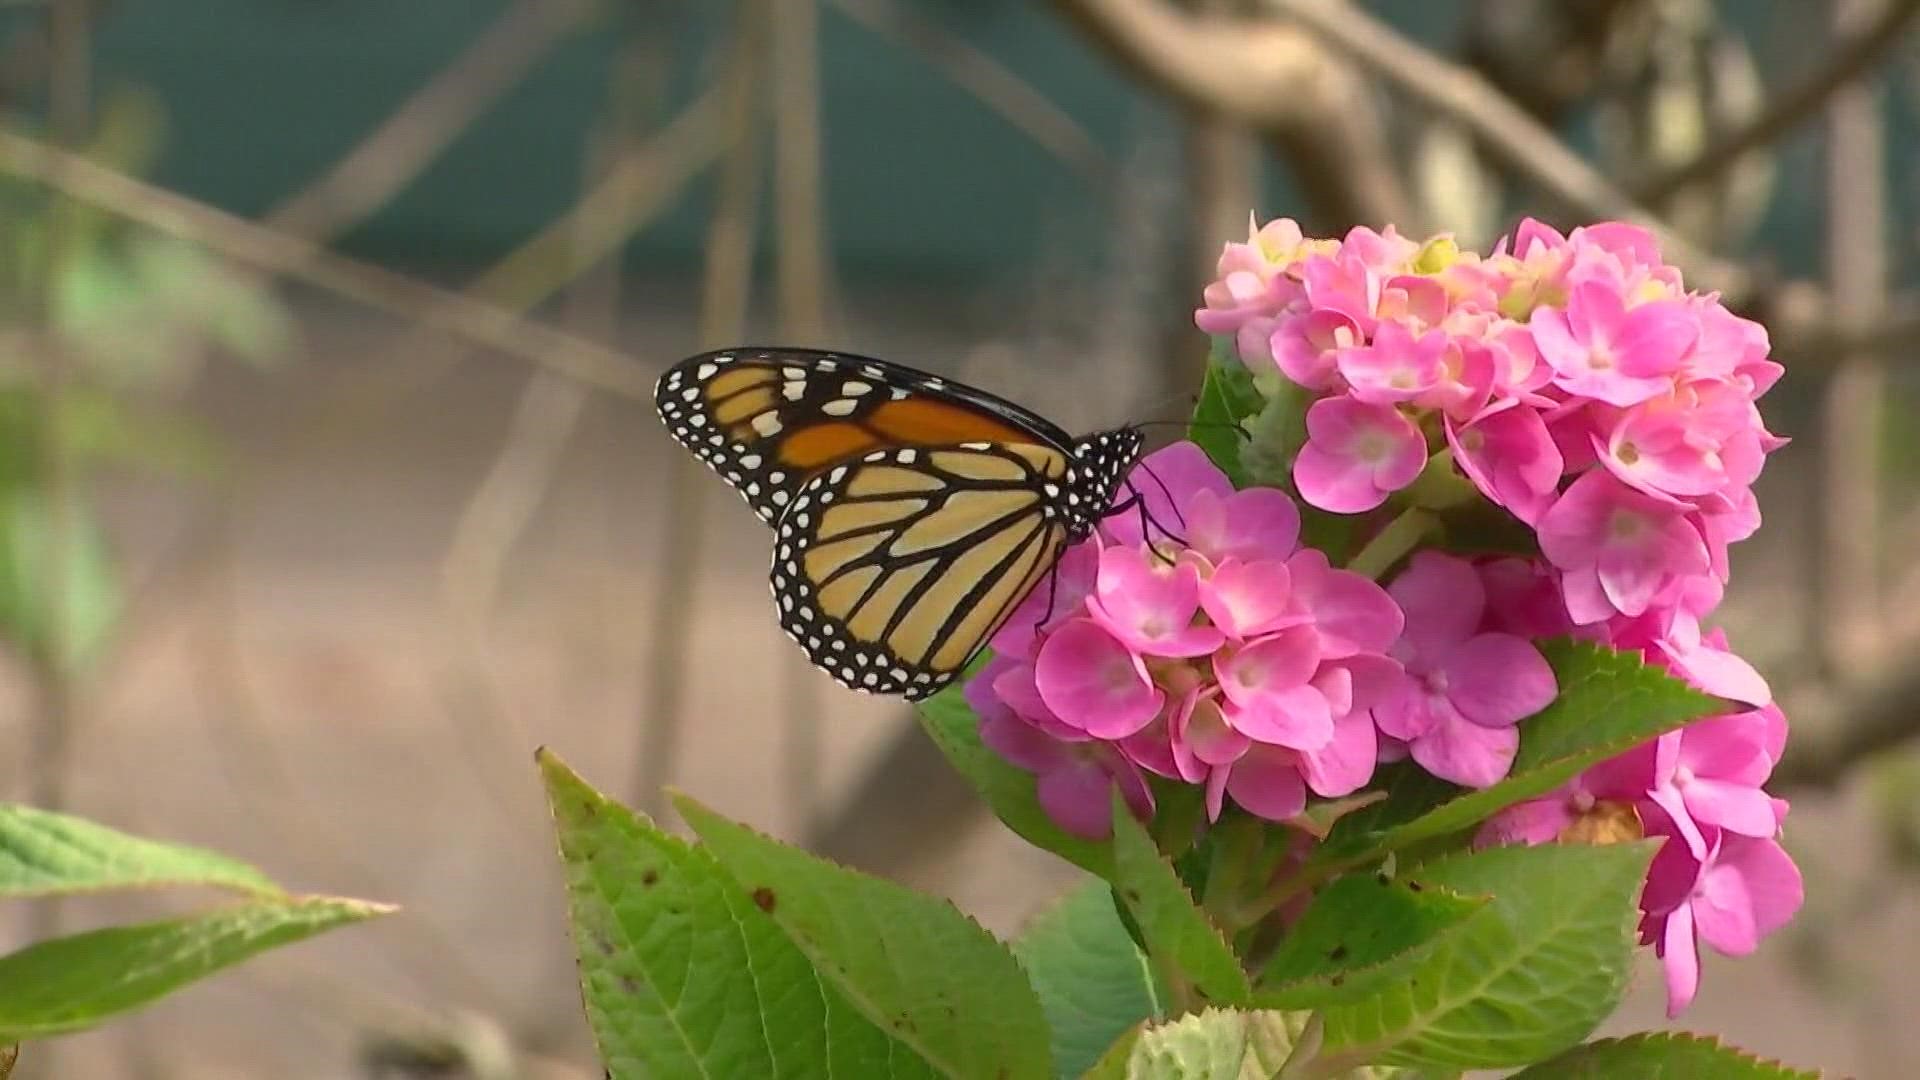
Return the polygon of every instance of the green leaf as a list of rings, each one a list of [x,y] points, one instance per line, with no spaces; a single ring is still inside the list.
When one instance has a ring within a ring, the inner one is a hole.
[[[1268,1011],[1209,1010],[1135,1032],[1114,1045],[1084,1080],[1268,1080],[1284,1065],[1304,1022],[1303,1017]]]
[[[1398,787],[1390,785],[1388,801],[1341,819],[1309,868],[1327,877],[1338,869],[1370,863],[1393,851],[1470,828],[1504,807],[1551,792],[1588,767],[1701,717],[1727,710],[1727,703],[1694,689],[1633,655],[1581,642],[1558,640],[1543,644],[1543,651],[1555,671],[1561,692],[1551,706],[1521,723],[1521,742],[1509,777],[1486,789],[1465,791],[1429,778]]]
[[[772,920],[767,919],[707,852],[662,832],[649,821],[594,791],[555,757],[543,752],[539,759],[558,833],[586,1009],[605,1065],[614,1078],[681,1075],[778,1077],[817,1076],[931,1077],[937,1073],[902,1043],[873,1026],[816,972],[807,957]]]
[[[1821,1073],[1797,1069],[1726,1046],[1714,1038],[1688,1033],[1660,1032],[1596,1041],[1515,1074],[1511,1080],[1610,1080],[1617,1077],[1633,1077],[1637,1080],[1690,1080],[1697,1077],[1710,1077],[1716,1080],[1819,1080]]]
[[[1484,906],[1486,898],[1463,896],[1425,881],[1424,875],[1397,879],[1361,874],[1338,879],[1320,892],[1263,969],[1255,989],[1255,1001],[1264,1007],[1304,1009],[1357,1000],[1388,982],[1401,979],[1451,932]]]
[[[1249,478],[1241,462],[1241,447],[1244,440],[1240,422],[1260,412],[1262,400],[1248,371],[1232,356],[1232,338],[1216,338],[1188,435],[1227,476],[1236,488],[1246,486]]]
[[[729,876],[862,1014],[949,1077],[1039,1078],[1052,1076],[1049,1037],[1040,1002],[1011,951],[949,903],[833,864],[723,818],[682,794],[674,798],[677,808]]]
[[[83,1030],[109,1016],[145,1005],[172,991],[272,947],[289,944],[341,925],[362,921],[392,909],[342,898],[290,898],[251,901],[234,907],[186,918],[99,930],[39,943],[0,959],[0,1044]]]
[[[1429,955],[1370,999],[1325,1010],[1325,1053],[1358,1063],[1497,1069],[1537,1062],[1578,1042],[1612,1011],[1632,969],[1638,896],[1654,843],[1598,846],[1501,847],[1434,860],[1420,869],[1426,883],[1462,894],[1492,896],[1487,905],[1437,941]]]
[[[121,602],[118,577],[100,524],[86,513],[75,513],[67,523],[65,555],[55,564],[53,514],[46,494],[38,488],[0,489],[0,635],[30,655],[42,659],[54,658],[55,604],[64,604],[64,646],[56,659],[66,670],[82,669],[98,654],[118,618]],[[54,580],[56,565],[64,571],[64,587]]]
[[[1090,1067],[1122,1034],[1159,1012],[1146,958],[1134,944],[1117,916],[1110,890],[1105,882],[1094,881],[1083,884],[1029,923],[1012,946],[1037,992],[1052,1034],[1053,1059],[1058,1076],[1076,1076]]]
[[[80,818],[18,805],[0,804],[0,899],[170,886],[208,886],[261,895],[280,895],[279,888],[253,867],[214,852],[133,837]]]
[[[1125,903],[1146,942],[1150,954],[1169,963],[1211,1002],[1229,1005],[1246,1005],[1252,1000],[1247,976],[1219,929],[1198,906],[1149,835],[1116,792],[1114,796],[1113,888]]]
[[[1038,802],[1034,776],[1010,764],[980,742],[979,721],[966,703],[960,684],[956,683],[918,705],[920,723],[958,772],[964,776],[1003,823],[1025,840],[1105,879],[1112,873],[1112,857],[1109,844],[1088,840],[1066,832],[1053,823]]]

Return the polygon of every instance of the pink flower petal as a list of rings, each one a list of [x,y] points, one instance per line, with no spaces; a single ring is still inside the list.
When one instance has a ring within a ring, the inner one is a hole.
[[[1071,620],[1055,631],[1041,647],[1036,665],[1036,685],[1043,701],[1060,720],[1100,739],[1117,739],[1136,732],[1150,723],[1164,703],[1164,693],[1154,686],[1141,660],[1098,624],[1086,619]]]
[[[1378,736],[1373,720],[1366,712],[1346,714],[1335,720],[1332,737],[1317,749],[1301,750],[1300,766],[1309,789],[1324,797],[1338,798],[1360,790],[1372,777],[1378,756]]]
[[[1327,659],[1340,659],[1360,653],[1386,653],[1405,628],[1405,617],[1400,607],[1380,585],[1356,573],[1331,569],[1324,554],[1314,549],[1304,549],[1287,561],[1292,578],[1294,604],[1314,617],[1314,628],[1319,632],[1321,655]]]
[[[1565,797],[1557,793],[1553,796],[1516,803],[1490,817],[1477,834],[1474,842],[1476,847],[1510,844],[1536,845],[1553,842],[1574,820]]]
[[[1209,491],[1222,499],[1233,493],[1232,485],[1197,445],[1188,440],[1171,444],[1141,459],[1129,475],[1128,483],[1131,493],[1138,496],[1143,508],[1104,518],[1100,529],[1114,542],[1129,546],[1139,546],[1151,539],[1161,539],[1158,533],[1150,539],[1143,534],[1142,518],[1150,519],[1172,529],[1185,529],[1186,507],[1199,491]]]
[[[1479,576],[1467,560],[1425,549],[1414,554],[1408,566],[1388,587],[1388,592],[1405,614],[1404,629],[1397,655],[1422,658],[1435,663],[1472,636],[1481,624],[1484,608],[1484,593]]]
[[[1444,664],[1449,699],[1465,718],[1479,725],[1494,727],[1511,725],[1546,708],[1559,693],[1553,671],[1534,644],[1508,634],[1483,634],[1464,642],[1449,653]]]
[[[1291,753],[1285,750],[1256,748],[1233,765],[1225,786],[1226,793],[1243,809],[1267,820],[1284,821],[1300,813],[1306,805],[1306,787]]]
[[[1250,704],[1260,697],[1305,684],[1318,667],[1321,655],[1320,636],[1310,627],[1293,627],[1262,638],[1240,649],[1216,653],[1213,658],[1213,669],[1224,693],[1236,704]]]
[[[1515,727],[1488,727],[1472,723],[1447,706],[1432,709],[1433,721],[1424,733],[1410,742],[1411,756],[1421,767],[1434,776],[1468,787],[1485,788],[1504,778],[1510,769],[1519,744],[1519,733]]]
[[[1192,547],[1217,565],[1229,559],[1251,562],[1285,559],[1297,549],[1300,524],[1299,509],[1285,491],[1257,486],[1220,497],[1210,490],[1197,491],[1187,505],[1188,539]]]
[[[1727,781],[1709,778],[1695,778],[1680,787],[1686,809],[1695,821],[1752,837],[1769,838],[1778,832],[1771,798],[1761,789]]]
[[[1292,475],[1302,498],[1316,507],[1336,513],[1358,513],[1380,506],[1388,495],[1412,483],[1426,463],[1426,441],[1411,421],[1391,406],[1366,404],[1347,397],[1328,397],[1313,404],[1305,415],[1309,439],[1296,458]]]
[[[1217,565],[1213,573],[1200,583],[1199,602],[1214,625],[1231,639],[1244,640],[1290,625],[1307,621],[1305,614],[1290,614],[1291,578],[1285,562],[1275,560],[1244,562],[1230,556]]]
[[[1700,968],[1691,908],[1683,905],[1667,915],[1660,932],[1660,952],[1667,988],[1667,1016],[1673,1020],[1683,1013],[1697,994]]]
[[[1225,708],[1225,720],[1236,731],[1257,742],[1302,750],[1322,749],[1335,735],[1335,725],[1326,700],[1318,691],[1306,684],[1264,692],[1250,697],[1245,704],[1229,703]]]

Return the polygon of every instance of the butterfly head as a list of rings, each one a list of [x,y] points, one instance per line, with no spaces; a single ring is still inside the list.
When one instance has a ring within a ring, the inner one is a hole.
[[[1073,447],[1073,462],[1066,479],[1070,495],[1067,508],[1070,530],[1075,537],[1086,536],[1107,512],[1114,500],[1114,495],[1139,455],[1144,443],[1144,435],[1140,429],[1129,426],[1092,434],[1079,439]]]

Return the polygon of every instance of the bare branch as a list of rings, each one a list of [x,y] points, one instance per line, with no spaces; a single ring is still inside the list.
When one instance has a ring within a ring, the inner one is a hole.
[[[1658,204],[1682,188],[1725,171],[1751,150],[1771,144],[1797,127],[1815,118],[1835,93],[1884,59],[1920,11],[1920,0],[1895,0],[1884,5],[1872,22],[1852,32],[1832,50],[1825,63],[1791,89],[1780,94],[1745,126],[1719,135],[1693,159],[1633,185],[1632,196],[1643,203]]]
[[[1324,3],[1317,0],[1260,0],[1266,8],[1300,24],[1421,103],[1478,134],[1491,156],[1533,183],[1563,210],[1585,218],[1610,218],[1638,223],[1658,235],[1666,255],[1700,285],[1721,291],[1732,301],[1745,297],[1753,283],[1743,269],[1702,252],[1604,176],[1565,143],[1476,72],[1453,63],[1424,48],[1353,5]]]
[[[1920,664],[1910,662],[1889,664],[1879,678],[1845,689],[1830,708],[1835,723],[1825,732],[1800,724],[1785,756],[1775,771],[1770,786],[1782,790],[1799,787],[1833,787],[1847,778],[1856,766],[1876,754],[1905,744],[1920,737]]]
[[[332,236],[373,213],[414,178],[493,102],[518,83],[559,41],[577,28],[594,6],[589,0],[518,0],[446,67],[325,173],[266,213],[264,223],[290,233],[317,238]]]
[[[1054,0],[1055,7],[1115,60],[1183,104],[1221,113],[1265,134],[1278,147],[1324,226],[1339,227],[1356,222],[1412,224],[1413,206],[1401,182],[1367,83],[1335,54],[1296,29],[1278,22],[1188,16],[1159,0]]]
[[[0,130],[0,170],[54,186],[75,198],[260,269],[298,279],[428,327],[547,367],[579,381],[631,398],[650,398],[650,380],[620,353],[501,308],[326,249],[107,168],[14,131]],[[663,133],[658,147],[662,163],[691,158],[692,144],[705,137],[707,114],[694,107],[675,124],[684,126],[676,142]]]

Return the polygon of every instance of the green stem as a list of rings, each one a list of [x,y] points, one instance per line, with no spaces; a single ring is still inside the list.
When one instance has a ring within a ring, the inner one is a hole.
[[[1375,580],[1408,553],[1439,524],[1439,517],[1429,510],[1416,506],[1405,510],[1367,543],[1365,547],[1348,562],[1346,569]]]

